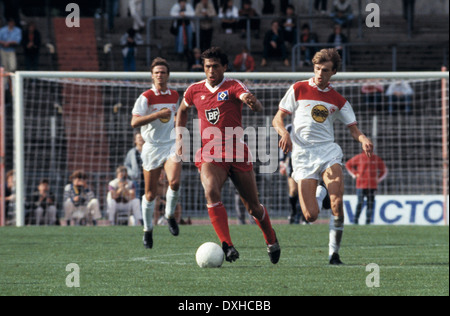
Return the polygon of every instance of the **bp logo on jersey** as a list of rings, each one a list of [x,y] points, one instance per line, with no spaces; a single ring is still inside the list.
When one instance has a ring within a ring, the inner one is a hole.
[[[206,110],[205,111],[207,121],[214,125],[218,122],[220,116],[220,112],[218,108],[212,108],[214,109]]]
[[[311,112],[312,117],[316,122],[321,123],[325,122],[329,114],[329,112],[327,108],[323,105],[319,104],[315,106],[314,106]]]

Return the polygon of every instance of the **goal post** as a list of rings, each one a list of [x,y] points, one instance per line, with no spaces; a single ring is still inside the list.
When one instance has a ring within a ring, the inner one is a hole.
[[[55,190],[61,191],[61,187],[68,179],[69,172],[78,167],[86,167],[96,175],[94,179],[99,191],[95,193],[101,200],[105,200],[106,179],[113,179],[115,167],[122,162],[127,150],[133,147],[132,139],[133,131],[130,126],[131,112],[135,99],[152,85],[149,72],[70,72],[18,71],[13,74],[14,99],[14,167],[16,174],[16,226],[25,226],[26,199],[41,177],[50,174],[58,181]],[[442,135],[448,133],[448,72],[381,72],[351,73],[337,73],[331,80],[338,92],[348,99],[353,107],[362,130],[370,137],[375,137],[377,149],[389,165],[390,179],[381,184],[380,195],[448,194],[448,179],[443,178],[443,169],[448,162],[443,150],[449,140]],[[270,127],[271,121],[285,92],[294,82],[311,78],[313,73],[226,73],[226,77],[241,79],[261,101],[264,107],[263,113],[251,113],[245,108],[243,114],[243,127]],[[289,209],[285,179],[276,171],[274,174],[257,174],[258,189],[262,200],[276,216],[285,217]],[[189,185],[183,184],[181,198],[184,210],[194,217],[203,215],[204,201],[203,193],[193,164],[183,164],[184,181],[190,181]],[[169,87],[176,89],[181,95],[192,82],[204,79],[204,73],[171,72]],[[359,152],[358,146],[341,124],[336,124],[335,139],[342,146],[346,160]],[[399,81],[408,83],[414,90],[413,96],[402,101],[388,95],[387,90],[390,85]],[[224,188],[228,206],[233,210],[233,189]],[[346,194],[354,191],[354,182],[346,175]],[[85,151],[85,156],[70,153],[70,145],[79,145],[84,148],[71,148],[76,151]],[[372,90],[365,92],[363,86],[383,86],[383,91]],[[81,107],[90,113],[75,113]],[[65,102],[70,99],[72,103],[70,108]],[[93,122],[98,118],[98,130]],[[191,112],[190,120],[195,118]],[[72,162],[70,157],[77,157]]]

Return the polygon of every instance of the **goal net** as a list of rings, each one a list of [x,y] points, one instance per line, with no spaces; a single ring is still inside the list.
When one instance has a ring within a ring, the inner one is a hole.
[[[109,181],[115,178],[115,169],[123,164],[127,152],[134,147],[133,136],[134,131],[130,125],[132,108],[137,97],[151,86],[150,74],[146,73],[87,73],[17,72],[14,83],[14,163],[8,167],[17,170],[16,201],[28,201],[32,192],[36,190],[40,179],[47,178],[57,201],[59,218],[63,217],[63,188],[69,181],[69,176],[74,170],[81,169],[89,174],[89,185],[99,199],[102,212],[106,217],[106,198]],[[449,160],[445,151],[448,141],[444,136],[448,134],[448,82],[443,85],[443,78],[448,78],[448,73],[433,72],[429,73],[341,73],[332,78],[336,90],[348,99],[355,111],[360,129],[374,141],[376,153],[385,161],[389,174],[379,186],[377,195],[442,195],[448,185],[444,169]],[[263,127],[270,131],[273,117],[277,111],[279,102],[292,83],[312,77],[311,73],[263,73],[245,74],[233,73],[226,76],[241,79],[265,106],[262,112],[254,113],[244,106],[243,113],[243,127]],[[260,199],[268,208],[272,217],[287,218],[290,208],[288,196],[287,179],[279,173],[277,160],[273,172],[261,172],[261,167],[275,162],[256,159],[255,170]],[[182,182],[180,200],[184,217],[207,217],[204,194],[197,169],[192,162],[184,162],[182,170]],[[345,161],[361,152],[360,145],[351,138],[347,128],[340,123],[335,123],[335,141],[342,147]],[[182,73],[172,73],[169,86],[178,91],[181,97],[188,86],[193,82],[204,78],[202,74]],[[223,200],[232,219],[235,214],[235,191],[232,184],[226,183],[223,189]],[[24,203],[16,203],[17,225],[23,225],[29,205]],[[267,152],[272,151],[270,133],[258,136],[258,153],[264,145]],[[345,171],[345,194],[355,194],[355,180]],[[190,114],[187,127],[192,135],[194,128],[193,120],[197,117],[194,109]]]

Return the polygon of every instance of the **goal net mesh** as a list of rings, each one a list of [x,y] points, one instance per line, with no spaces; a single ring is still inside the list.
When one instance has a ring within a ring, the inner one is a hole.
[[[99,199],[102,212],[106,217],[106,198],[109,181],[115,178],[115,170],[119,165],[123,165],[126,154],[134,146],[133,137],[134,132],[130,125],[132,108],[137,97],[152,86],[150,80],[101,80],[68,78],[50,79],[25,78],[23,91],[24,109],[24,182],[26,195],[30,194],[36,189],[40,178],[48,178],[58,203],[59,215],[63,217],[62,203],[64,185],[68,183],[70,174],[77,169],[84,169],[89,175],[89,185]],[[354,108],[360,129],[373,140],[376,146],[375,152],[386,162],[389,174],[379,186],[378,195],[393,195],[442,194],[443,187],[442,100],[441,80],[416,77],[406,80],[375,78],[368,80],[338,80],[333,82],[335,89],[348,99]],[[263,80],[244,80],[248,87],[261,101],[264,107],[262,112],[254,113],[244,106],[243,112],[243,127],[254,127],[271,126],[272,119],[277,111],[279,102],[294,81],[277,79],[275,75]],[[255,170],[260,199],[268,208],[272,217],[287,217],[290,209],[288,197],[287,179],[277,171],[273,173],[260,173],[257,161]],[[183,211],[183,217],[207,217],[207,212],[203,189],[197,169],[192,162],[183,164],[180,201]],[[345,126],[338,122],[334,125],[336,141],[344,151],[344,162],[360,152],[360,145],[353,139]],[[235,209],[234,188],[231,183],[226,183],[223,189],[223,201],[233,219]],[[177,78],[170,81],[170,87],[177,90],[181,96],[194,80]],[[355,194],[355,182],[345,170],[345,194]],[[193,119],[197,117],[195,110],[189,113],[188,130],[193,131]],[[402,86],[407,94],[401,95],[394,85]],[[448,122],[448,100],[444,100],[446,104]]]

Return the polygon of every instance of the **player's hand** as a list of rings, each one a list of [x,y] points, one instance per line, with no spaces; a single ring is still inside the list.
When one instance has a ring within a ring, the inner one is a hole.
[[[247,93],[242,99],[243,102],[249,106],[252,111],[259,111],[258,102],[257,98],[252,94],[251,93]]]
[[[165,109],[160,110],[158,113],[158,118],[161,119],[165,119],[167,120],[171,118],[172,113],[170,109],[165,108]]]
[[[282,136],[279,142],[279,146],[283,151],[286,154],[292,151],[292,142],[289,133],[287,133],[283,136]]]
[[[286,169],[286,164],[282,161],[281,160],[279,167],[280,174],[284,176],[287,176]]]
[[[374,147],[372,142],[371,142],[368,138],[366,142],[365,140],[362,144],[362,148],[365,153],[369,158],[372,157]]]

